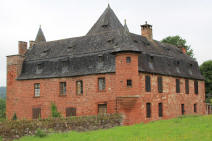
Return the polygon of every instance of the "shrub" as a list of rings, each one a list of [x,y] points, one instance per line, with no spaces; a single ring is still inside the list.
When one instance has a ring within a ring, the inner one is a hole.
[[[57,110],[57,108],[55,104],[53,102],[51,105],[51,113],[52,117],[61,117],[61,115]]]
[[[17,116],[15,112],[12,118],[12,120],[17,120]]]
[[[47,133],[43,130],[42,130],[39,128],[38,128],[35,133],[35,137],[36,136],[41,138],[47,136]]]

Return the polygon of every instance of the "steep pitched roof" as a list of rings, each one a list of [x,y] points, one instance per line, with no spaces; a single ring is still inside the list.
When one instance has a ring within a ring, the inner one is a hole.
[[[36,37],[35,40],[35,42],[46,42],[46,40],[43,32],[41,28],[41,26],[40,26]]]
[[[93,35],[108,31],[115,30],[123,30],[123,26],[122,25],[113,11],[110,7],[109,4],[108,6],[100,17],[97,21],[89,31],[87,34],[88,35]]]
[[[20,80],[28,79],[49,78],[72,76],[76,76],[92,74],[111,73],[115,72],[115,53],[122,52],[134,52],[139,53],[138,62],[138,68],[140,72],[154,73],[179,77],[198,79],[204,79],[201,74],[197,62],[187,55],[183,54],[180,49],[172,45],[163,43],[156,41],[149,41],[143,36],[130,33],[125,23],[125,27],[123,27],[110,7],[107,8],[99,19],[86,36],[79,37],[60,40],[47,42],[39,42],[34,45],[33,48],[27,51],[20,76],[17,78]],[[38,69],[38,65],[41,65],[41,70]],[[106,27],[102,27],[102,25],[107,25]]]

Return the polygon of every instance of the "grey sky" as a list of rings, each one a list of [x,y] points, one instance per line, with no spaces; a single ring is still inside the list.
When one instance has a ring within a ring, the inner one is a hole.
[[[187,40],[193,50],[199,64],[207,60],[212,59],[212,44],[211,46],[212,38],[212,0],[134,0],[87,0],[89,1],[81,0],[12,0],[0,0],[0,45],[1,49],[0,54],[0,86],[6,86],[6,56],[9,55],[17,54],[18,50],[18,41],[20,40],[25,41],[34,40],[40,24],[48,41],[85,35],[106,8],[109,1],[112,8],[122,23],[126,18],[129,31],[135,33],[140,34],[140,25],[146,21],[153,25],[153,38],[159,40],[170,35],[179,35]]]

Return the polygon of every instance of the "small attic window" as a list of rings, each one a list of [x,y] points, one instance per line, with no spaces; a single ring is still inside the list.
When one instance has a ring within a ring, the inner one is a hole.
[[[110,38],[112,39],[108,39],[107,42],[110,43],[114,43],[114,38]]]
[[[109,26],[105,24],[101,26],[104,28],[107,28]]]
[[[103,55],[99,55],[98,58],[98,60],[100,63],[104,61]]]
[[[193,65],[192,63],[189,64],[191,68]]]
[[[38,70],[42,70],[43,68],[43,64],[41,63],[39,64],[37,64],[37,68]]]
[[[180,61],[177,61],[176,64],[178,67],[180,63]]]
[[[132,40],[135,42],[133,43],[138,43],[138,41],[136,40]]]
[[[150,60],[153,61],[154,60],[154,56],[150,56]]]

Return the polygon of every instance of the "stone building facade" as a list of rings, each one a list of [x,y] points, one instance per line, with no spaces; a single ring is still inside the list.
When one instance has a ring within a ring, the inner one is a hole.
[[[19,54],[15,55],[7,56],[7,97],[6,114],[8,119],[11,119],[15,113],[19,119],[48,118],[51,114],[51,104],[55,103],[59,111],[64,117],[69,116],[94,115],[106,113],[123,113],[125,125],[162,119],[168,119],[183,115],[205,114],[206,108],[204,101],[205,99],[205,88],[204,79],[200,73],[197,62],[185,54],[185,50],[175,46],[161,43],[152,39],[152,26],[146,23],[140,27],[142,35],[131,34],[126,24],[122,25],[109,5],[104,12],[90,30],[85,36],[54,41],[47,41],[40,27],[35,41],[31,41],[28,49],[26,42],[19,41]]]

